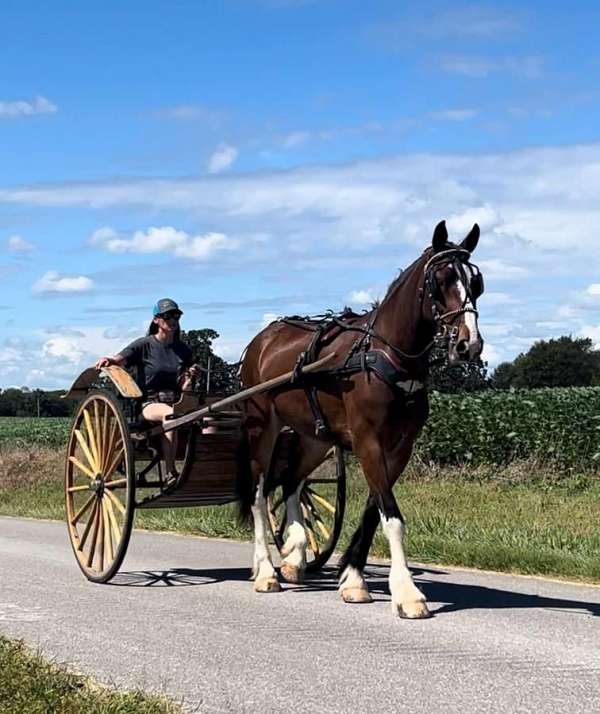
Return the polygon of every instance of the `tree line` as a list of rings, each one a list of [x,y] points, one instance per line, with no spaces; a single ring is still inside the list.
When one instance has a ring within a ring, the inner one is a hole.
[[[527,352],[519,354],[514,360],[500,363],[490,376],[486,363],[480,361],[452,367],[448,365],[446,353],[441,351],[433,355],[429,388],[444,393],[469,392],[488,389],[588,386],[600,386],[600,351],[594,350],[592,339],[563,336],[555,339],[537,341]],[[212,344],[220,336],[214,329],[207,328],[182,332],[181,338],[191,347],[194,361],[201,366],[201,373],[193,389],[201,395],[224,395],[233,393],[239,389],[239,381],[237,375],[238,363],[229,363],[214,353]],[[45,390],[24,387],[0,390],[0,416],[54,417],[72,415],[75,405],[74,401],[61,399],[64,390]]]
[[[448,393],[480,390],[485,389],[530,389],[546,387],[583,387],[600,385],[600,350],[595,350],[591,338],[574,338],[570,336],[563,336],[553,339],[536,341],[527,352],[521,353],[512,361],[505,361],[498,365],[490,376],[486,364],[482,361],[470,363],[454,367],[449,366],[444,355],[432,366],[430,387],[439,391]]]

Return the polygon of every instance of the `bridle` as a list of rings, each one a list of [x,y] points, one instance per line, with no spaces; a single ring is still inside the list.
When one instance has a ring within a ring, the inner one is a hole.
[[[424,266],[424,285],[421,291],[421,308],[426,292],[431,304],[432,316],[437,327],[432,344],[438,347],[449,347],[457,343],[459,328],[453,324],[458,316],[471,313],[478,317],[478,311],[474,306],[476,299],[483,291],[483,279],[478,267],[467,260],[471,255],[468,250],[461,248],[454,248],[435,253]],[[465,290],[462,306],[458,309],[443,311],[439,310],[441,304],[438,298],[439,289],[435,276],[436,271],[451,264],[458,276]],[[473,273],[478,294],[474,295],[471,285],[471,281],[467,275],[465,268],[467,264]]]
[[[426,263],[423,270],[424,276],[423,286],[419,289],[420,295],[420,310],[423,311],[425,297],[430,298],[432,317],[436,326],[434,337],[420,352],[413,354],[405,352],[374,331],[374,327],[378,314],[379,307],[375,309],[372,317],[367,324],[361,343],[375,339],[386,345],[397,357],[407,359],[419,359],[431,351],[434,347],[438,348],[449,347],[456,344],[458,340],[459,328],[453,324],[458,316],[468,313],[473,313],[477,318],[478,312],[473,306],[476,299],[483,291],[483,279],[477,266],[469,262],[470,252],[463,248],[456,247],[441,251],[431,256]],[[439,289],[435,276],[436,271],[450,264],[454,267],[465,289],[465,295],[461,308],[444,311],[439,308],[443,306],[437,297]],[[465,268],[465,264],[469,266],[475,277],[474,278],[478,286],[478,295],[474,295]]]

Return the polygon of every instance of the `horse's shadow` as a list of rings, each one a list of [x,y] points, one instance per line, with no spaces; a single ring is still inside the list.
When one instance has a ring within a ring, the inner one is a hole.
[[[598,603],[549,597],[478,585],[428,580],[427,575],[448,575],[444,570],[415,567],[410,570],[430,603],[445,603],[433,611],[434,616],[463,610],[544,608],[572,614],[600,616],[600,589],[598,593]],[[172,587],[209,585],[227,581],[249,581],[250,573],[249,568],[217,568],[201,569],[178,568],[164,571],[133,571],[120,573],[111,581],[111,585],[123,587]],[[283,585],[287,593],[299,594],[303,592],[337,590],[337,570],[332,567],[327,567],[318,573],[308,574],[304,583],[296,586]],[[367,566],[366,574],[370,591],[376,600],[389,599],[388,568],[380,565]]]

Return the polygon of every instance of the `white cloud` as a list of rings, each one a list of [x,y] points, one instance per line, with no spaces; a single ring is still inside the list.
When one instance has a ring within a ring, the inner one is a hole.
[[[600,348],[600,325],[584,325],[580,328],[579,335],[582,337],[586,337],[591,339],[596,349]]]
[[[77,331],[67,328],[56,328],[56,333],[49,338],[45,331],[26,337],[6,339],[0,346],[0,360],[2,379],[2,387],[27,385],[32,388],[57,389],[66,389],[84,369],[92,365],[101,355],[113,355],[131,340],[121,338],[107,339],[103,334],[107,328],[95,326],[81,326]],[[139,327],[138,337],[143,334],[143,327]]]
[[[83,355],[83,351],[78,346],[75,340],[64,337],[56,337],[46,341],[42,347],[42,355],[44,358],[53,357],[62,358],[74,364],[78,363],[81,359]]]
[[[235,161],[238,155],[238,150],[233,146],[226,144],[220,144],[209,159],[207,168],[209,173],[214,174],[218,173],[230,167]]]
[[[485,340],[481,357],[484,362],[487,362],[489,367],[492,368],[496,366],[503,361],[502,353],[497,349],[492,344]]]
[[[114,253],[137,253],[141,254],[164,253],[170,253],[178,257],[190,258],[196,260],[206,260],[219,251],[236,249],[239,245],[237,241],[221,233],[210,233],[194,236],[170,226],[151,227],[144,231],[138,230],[130,237],[123,237],[113,229],[109,227],[103,227],[95,231],[90,238],[90,242]]]
[[[58,271],[48,271],[33,285],[32,289],[35,294],[39,294],[58,293],[62,294],[87,292],[92,289],[94,284],[92,280],[85,276],[62,276]]]
[[[485,279],[500,280],[516,280],[524,278],[530,275],[530,269],[521,266],[509,263],[501,259],[493,259],[489,260],[484,260],[479,263],[480,267],[485,274]]]
[[[507,293],[503,292],[488,292],[486,291],[480,299],[485,301],[485,308],[500,305],[506,305],[513,304],[517,301],[513,296]]]
[[[35,246],[18,235],[11,235],[7,241],[8,249],[13,252],[22,252],[20,253],[30,252],[34,250]]]
[[[19,100],[15,101],[0,101],[0,118],[12,118],[24,116],[53,113],[57,111],[57,106],[42,96],[37,96],[34,100],[30,101]]]
[[[240,358],[241,355],[249,340],[229,339],[219,337],[213,341],[212,345],[214,353],[223,359],[228,362],[237,362]]]
[[[279,315],[278,315],[274,313],[264,313],[262,319],[260,329],[262,329],[268,325],[272,322],[278,319]]]
[[[589,295],[596,296],[600,296],[600,283],[594,283],[589,285],[586,291]]]
[[[351,303],[361,305],[369,305],[375,301],[376,297],[372,288],[357,290],[351,292],[348,298]]]

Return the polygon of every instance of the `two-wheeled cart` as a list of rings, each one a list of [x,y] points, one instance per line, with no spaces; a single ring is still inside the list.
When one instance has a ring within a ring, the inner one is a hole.
[[[243,413],[239,408],[240,403],[256,394],[289,382],[293,376],[292,372],[220,400],[202,404],[193,395],[184,395],[175,406],[173,418],[164,425],[139,419],[141,391],[128,372],[117,365],[101,369],[89,368],[77,378],[64,397],[82,399],[73,420],[67,449],[65,475],[66,514],[70,539],[79,567],[89,580],[105,584],[116,574],[126,554],[136,509],[219,505],[237,501],[250,483],[250,459]],[[341,529],[345,504],[345,463],[342,448],[334,445],[325,461],[304,483],[300,499],[307,535],[307,570],[314,571],[323,566],[333,552]],[[298,445],[297,435],[286,427],[279,435],[272,454],[268,480],[276,486],[268,500],[270,524],[275,545],[281,551],[286,527],[286,508],[278,481]],[[177,429],[177,458],[180,464],[180,475],[175,483],[166,483],[161,456],[161,432]],[[303,372],[317,371],[330,357],[326,357],[304,368]]]

